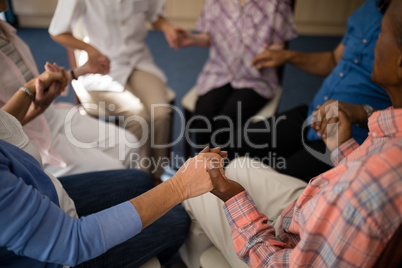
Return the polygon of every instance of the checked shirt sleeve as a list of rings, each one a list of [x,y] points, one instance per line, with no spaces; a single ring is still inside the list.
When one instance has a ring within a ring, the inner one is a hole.
[[[224,206],[225,213],[233,232],[233,241],[235,250],[238,256],[251,267],[288,267],[289,254],[292,252],[291,246],[276,239],[274,227],[267,223],[268,218],[257,209],[249,193],[245,191],[227,201]]]
[[[337,166],[342,160],[359,147],[359,145],[353,138],[351,139],[350,139],[341,145],[331,153],[331,159],[335,166]]]

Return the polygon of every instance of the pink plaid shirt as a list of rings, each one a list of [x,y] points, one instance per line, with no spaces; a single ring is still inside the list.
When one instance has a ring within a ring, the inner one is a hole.
[[[300,197],[283,211],[279,233],[275,234],[274,228],[267,224],[267,217],[256,208],[248,192],[242,192],[225,203],[224,208],[233,231],[233,238],[235,249],[239,257],[252,267],[372,267],[402,220],[402,109],[391,109],[374,113],[369,120],[369,135],[365,142],[360,146],[352,139],[340,146],[332,155],[335,160],[336,167],[312,179]]]
[[[210,55],[197,81],[199,95],[203,95],[212,89],[220,87],[228,83],[232,84],[233,88],[252,88],[264,98],[271,98],[279,87],[276,70],[271,68],[260,71],[250,65],[254,56],[261,52],[265,45],[281,44],[296,37],[296,32],[291,8],[288,0],[246,0],[241,8],[238,0],[206,0],[200,17],[197,24],[198,31],[209,33],[211,40]]]

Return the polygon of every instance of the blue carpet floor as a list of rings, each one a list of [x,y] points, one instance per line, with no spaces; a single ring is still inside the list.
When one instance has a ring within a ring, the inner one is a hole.
[[[154,31],[150,31],[147,41],[153,55],[156,63],[166,74],[168,78],[168,84],[176,93],[176,104],[181,110],[181,99],[186,93],[190,89],[194,86],[197,77],[208,56],[208,49],[198,48],[185,48],[177,51],[170,49],[162,34]],[[279,107],[279,112],[289,109],[301,104],[307,104],[311,101],[322,82],[322,78],[313,76],[305,73],[291,66],[286,65],[283,80],[283,95]],[[19,28],[18,33],[30,46],[40,70],[42,70],[46,61],[55,62],[68,69],[68,62],[65,48],[52,41],[47,32],[47,29],[39,28]],[[321,36],[317,37],[309,36],[301,36],[290,42],[290,49],[309,52],[333,50],[340,41],[340,37],[329,37]],[[177,114],[175,116],[174,121],[174,139],[180,136],[181,130]],[[173,153],[179,156],[183,156],[183,142],[180,142],[173,147]],[[65,97],[59,97],[56,101],[65,101],[74,103],[74,96],[71,89],[69,95]]]

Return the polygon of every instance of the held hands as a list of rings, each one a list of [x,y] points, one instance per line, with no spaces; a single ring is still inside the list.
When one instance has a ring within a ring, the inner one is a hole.
[[[207,170],[210,166],[210,162],[213,161],[217,165],[223,166],[224,158],[227,158],[227,153],[220,150],[220,148],[210,149],[208,147],[203,150],[196,156],[186,161],[186,162],[169,181],[174,184],[174,188],[178,190],[182,195],[182,200],[198,196],[213,190],[213,185],[211,181],[210,176]]]
[[[246,190],[238,183],[227,178],[221,165],[215,161],[211,161],[209,167],[208,172],[211,178],[213,188],[214,189],[210,192],[219,198],[224,202],[230,199],[234,196]]]
[[[283,65],[287,60],[287,55],[288,51],[287,50],[283,50],[273,49],[271,47],[265,46],[263,51],[255,56],[253,60],[252,61],[252,66],[259,70],[266,68],[277,67]]]
[[[109,73],[110,69],[110,61],[107,56],[104,55],[96,49],[92,47],[92,48],[87,50],[88,56],[88,61],[82,66],[85,66],[85,72],[88,73],[98,73],[104,75]]]
[[[321,106],[317,106],[317,110],[313,112],[312,123],[311,127],[316,131],[318,136],[322,138],[331,152],[352,137],[352,125],[357,122],[362,115],[360,113],[359,105],[348,104],[333,100],[329,100]]]
[[[56,64],[51,64],[47,62],[45,66],[46,71],[41,74],[36,78],[27,83],[28,87],[34,88],[35,96],[35,100],[30,106],[24,119],[22,123],[25,124],[46,110],[56,97],[60,95],[67,85],[68,77],[66,72],[64,68],[60,67]]]
[[[178,29],[178,32],[181,38],[180,37],[180,42],[178,45],[179,48],[182,48],[191,46],[195,46],[196,44],[196,39],[195,35],[190,32],[190,31],[182,29]]]
[[[165,35],[165,37],[170,47],[171,48],[176,49],[176,50],[181,47],[180,45],[182,42],[183,37],[184,39],[184,30],[181,29],[181,28],[168,24],[164,29],[163,31]]]

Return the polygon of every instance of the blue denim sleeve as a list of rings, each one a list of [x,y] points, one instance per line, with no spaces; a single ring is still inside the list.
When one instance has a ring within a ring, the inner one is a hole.
[[[15,176],[7,163],[0,161],[0,247],[4,247],[20,256],[24,256],[44,262],[55,263],[72,266],[102,254],[110,248],[130,238],[140,232],[142,227],[141,219],[134,207],[129,201],[103,211],[78,219],[72,218],[63,211],[45,195],[41,193],[41,190],[27,184],[20,177]]]

